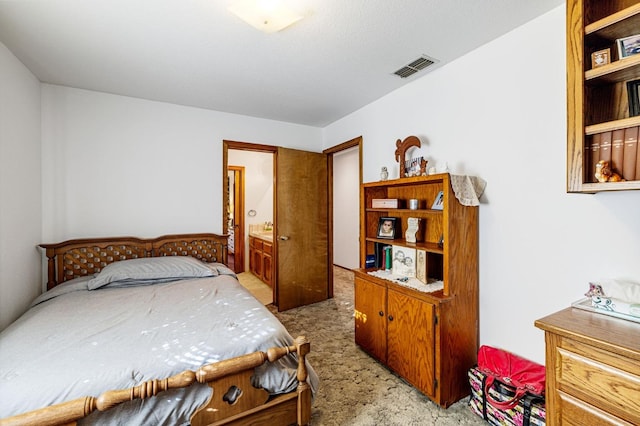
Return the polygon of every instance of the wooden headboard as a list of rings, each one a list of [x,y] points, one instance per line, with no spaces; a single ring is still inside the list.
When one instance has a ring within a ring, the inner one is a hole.
[[[228,236],[209,233],[199,233],[195,234],[185,234],[167,235],[156,238],[146,239],[131,237],[111,237],[76,239],[57,243],[38,245],[46,250],[46,254],[48,261],[47,286],[48,290],[68,280],[97,273],[108,264],[123,260],[147,257],[172,256],[190,256],[208,263],[217,262],[227,265],[227,246]]]

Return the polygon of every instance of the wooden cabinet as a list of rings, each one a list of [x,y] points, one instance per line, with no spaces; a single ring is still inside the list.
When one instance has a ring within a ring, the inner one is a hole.
[[[640,425],[640,324],[574,308],[568,308],[536,321],[535,325],[545,331],[546,353],[546,405],[547,425]]]
[[[438,404],[447,407],[470,393],[466,371],[476,364],[478,346],[478,208],[460,205],[454,194],[448,173],[422,177],[415,177],[363,184],[361,188],[361,217],[360,244],[361,268],[355,270],[355,341],[365,351],[402,377]],[[440,282],[443,289],[428,292],[429,284],[417,289],[369,274],[377,268],[364,269],[367,255],[375,254],[381,244],[410,249],[422,249],[426,257],[426,271],[429,277]],[[395,217],[399,227],[399,234],[392,240],[377,237],[380,219],[386,217]],[[402,208],[372,208],[372,199],[399,199],[401,204],[407,205],[409,199],[419,199],[418,210]],[[407,242],[404,237],[409,217],[421,219],[416,243]],[[443,192],[443,210],[431,210],[431,206],[439,191]]]
[[[616,40],[625,37],[640,34],[640,3],[636,0],[567,0],[567,129],[568,133],[567,148],[567,191],[591,193],[602,191],[640,189],[640,180],[636,171],[635,178],[622,182],[596,182],[594,163],[603,152],[601,147],[598,153],[592,150],[594,139],[609,132],[640,126],[640,116],[630,116],[627,82],[640,79],[640,54],[624,57],[618,55]],[[609,48],[610,63],[599,66],[592,66],[592,53]],[[611,156],[610,151],[604,158]]]
[[[272,258],[273,244],[267,241],[263,241],[262,262],[262,275],[261,277],[264,282],[270,286],[272,285]]]
[[[273,245],[271,241],[268,241],[258,237],[250,236],[249,239],[249,257],[250,261],[249,268],[252,273],[257,277],[270,286],[272,285],[272,259]]]
[[[386,306],[387,294],[386,285],[374,282],[368,279],[360,277],[356,271],[355,280],[354,301],[356,310],[355,315],[355,342],[363,349],[379,361],[386,364],[387,345],[386,343],[387,329]]]

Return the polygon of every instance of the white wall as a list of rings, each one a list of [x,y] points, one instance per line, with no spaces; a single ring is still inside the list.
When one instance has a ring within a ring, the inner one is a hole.
[[[41,243],[41,200],[40,99],[40,84],[34,75],[0,42],[0,261],[0,329],[4,328],[25,310],[28,305],[41,291],[41,271],[38,267],[41,256],[36,248],[37,244]]]
[[[640,191],[595,194],[567,194],[565,189],[566,161],[565,9],[563,5],[452,63],[444,66],[327,127],[323,131],[325,148],[363,134],[364,182],[378,181],[380,166],[389,166],[391,177],[398,177],[398,167],[394,160],[395,140],[411,135],[419,136],[423,144],[420,151],[440,165],[447,161],[452,173],[478,175],[488,182],[480,210],[480,342],[505,348],[540,362],[544,362],[544,336],[533,324],[536,319],[566,307],[583,296],[589,281],[607,277],[628,277],[640,282]]]
[[[359,268],[359,263],[359,175],[359,150],[357,146],[333,154],[333,263],[348,269]]]
[[[222,140],[228,139],[317,151],[321,151],[321,129],[194,108],[51,85],[43,85],[43,140],[44,212],[43,235],[46,240],[54,241],[83,236],[132,235],[145,237],[184,232],[222,232]]]
[[[249,271],[249,229],[250,225],[262,225],[266,222],[273,222],[273,179],[274,175],[273,166],[273,153],[233,150],[228,150],[228,166],[241,166],[245,167],[245,203],[244,219],[245,223],[244,230],[245,237],[244,246],[244,255],[245,271]],[[247,214],[251,210],[255,210],[256,215],[252,217]]]

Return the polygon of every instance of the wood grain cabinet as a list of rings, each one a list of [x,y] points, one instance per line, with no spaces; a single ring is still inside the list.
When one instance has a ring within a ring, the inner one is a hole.
[[[600,157],[604,153],[598,139],[609,132],[621,131],[640,126],[640,115],[633,115],[630,110],[627,82],[640,79],[640,54],[621,57],[618,53],[616,40],[640,34],[640,2],[636,0],[567,0],[567,7],[567,176],[567,191],[589,193],[603,191],[640,189],[640,175],[635,171],[634,177],[622,182],[597,182],[594,176],[596,159],[611,159],[612,151]],[[608,50],[608,60],[599,65],[592,64],[592,53]],[[600,147],[594,152],[594,145]],[[598,138],[597,145],[593,138]]]
[[[249,239],[249,270],[257,277],[270,286],[272,285],[272,265],[273,243],[258,237],[250,236]]]
[[[536,321],[534,325],[545,331],[546,353],[546,405],[547,425],[640,425],[640,324],[574,308],[568,308]]]
[[[355,341],[366,352],[399,375],[439,405],[447,407],[470,393],[467,376],[467,370],[476,364],[478,345],[478,207],[466,207],[459,203],[452,189],[449,174],[434,175],[363,184],[361,188],[361,221],[360,240],[361,268],[355,270]],[[432,292],[421,291],[369,274],[374,268],[364,269],[366,256],[374,254],[381,244],[425,250],[427,276],[442,282],[443,289]],[[377,231],[382,217],[396,217],[400,231],[394,240],[378,238]],[[419,209],[395,208],[373,208],[372,199],[400,199],[400,205],[406,205],[409,199],[419,199]],[[407,242],[404,236],[409,216],[421,219],[416,243]],[[431,210],[432,203],[441,190],[444,196],[443,210]],[[444,245],[437,244],[443,238]]]

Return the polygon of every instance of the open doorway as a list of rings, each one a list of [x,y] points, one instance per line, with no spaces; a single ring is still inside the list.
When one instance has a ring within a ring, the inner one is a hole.
[[[227,208],[234,211],[233,220],[229,219],[228,223],[234,225],[233,233],[234,239],[229,241],[229,253],[233,242],[234,259],[235,263],[234,268],[242,285],[246,288],[259,300],[266,305],[273,303],[272,272],[272,258],[274,209],[273,204],[273,175],[274,153],[254,150],[245,150],[243,146],[233,146],[227,150],[227,169],[229,185],[235,187],[235,191],[228,191]],[[235,185],[231,184],[233,178]]]
[[[361,136],[322,151],[329,156],[329,185],[331,212],[330,229],[332,257],[333,265],[349,270],[360,267],[359,263],[360,205],[360,186],[362,182],[362,148],[363,140]]]
[[[259,213],[269,209],[253,208],[249,205],[249,167],[244,166],[246,171],[245,182],[245,240],[251,240],[249,216],[254,217],[257,225],[262,226],[257,232],[272,230],[271,258],[266,257],[261,260],[271,266],[269,278],[272,284],[272,298],[274,306],[281,311],[317,302],[331,297],[332,277],[330,269],[329,203],[327,191],[328,175],[328,158],[327,154],[273,146],[223,140],[223,168],[225,179],[228,165],[232,165],[232,157],[235,150],[245,153],[266,153],[271,155],[272,172],[269,181],[272,185],[271,199],[273,215],[271,219],[258,218]],[[246,250],[245,263],[252,259],[250,246]],[[223,190],[223,205],[226,209],[228,198],[227,191]],[[245,273],[252,269],[245,264]]]

